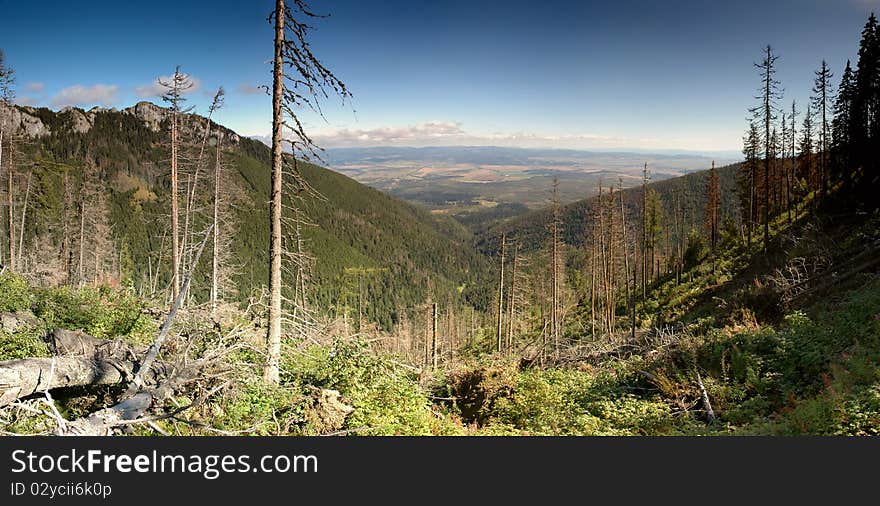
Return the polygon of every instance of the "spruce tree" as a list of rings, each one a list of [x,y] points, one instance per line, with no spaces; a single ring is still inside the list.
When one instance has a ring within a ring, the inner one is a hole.
[[[812,105],[820,120],[818,135],[819,135],[817,149],[819,156],[819,164],[816,185],[815,189],[821,191],[823,195],[827,192],[828,180],[828,165],[827,161],[830,144],[828,139],[830,132],[828,117],[828,113],[831,106],[830,102],[833,92],[831,88],[831,79],[833,75],[827,65],[826,61],[822,60],[820,69],[816,71],[813,90]]]
[[[771,128],[777,108],[775,103],[781,94],[779,83],[775,78],[777,57],[774,53],[772,47],[769,45],[765,47],[763,61],[754,65],[759,71],[760,80],[759,95],[755,97],[760,100],[760,105],[750,110],[763,127],[763,167],[764,191],[763,198],[764,208],[769,210],[770,174],[770,168],[771,160],[770,156]],[[764,213],[764,249],[766,253],[769,243],[769,213]]]
[[[875,171],[877,165],[875,144],[877,140],[880,121],[880,31],[876,16],[872,13],[863,30],[860,44],[858,66],[855,79],[855,95],[851,114],[853,153],[855,157],[854,163],[863,170],[866,185],[860,185],[864,196],[869,195],[877,177]]]
[[[852,134],[852,126],[851,115],[856,91],[854,75],[851,67],[851,63],[848,59],[841,78],[834,105],[832,124],[832,142],[831,146],[832,156],[832,176],[839,180],[848,181],[847,175],[851,169],[850,164],[850,154]]]

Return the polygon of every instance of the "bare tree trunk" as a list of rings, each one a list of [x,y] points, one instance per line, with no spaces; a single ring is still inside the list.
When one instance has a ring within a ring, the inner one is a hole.
[[[25,198],[22,209],[21,223],[19,230],[18,262],[19,266],[22,263],[24,235],[26,219],[27,207],[28,207],[30,190],[31,186],[32,172],[29,172],[27,178]]]
[[[358,288],[358,293],[357,306],[358,310],[357,327],[357,332],[360,333],[362,332],[363,320],[363,285],[362,287],[363,279],[363,273],[360,269],[358,272],[357,270]]]
[[[9,268],[10,272],[15,272],[16,268],[15,240],[14,223],[14,207],[13,203],[14,183],[14,176],[13,161],[14,149],[11,141],[8,141],[9,149],[7,168],[7,195],[8,217],[9,260]]]
[[[559,351],[559,278],[559,237],[558,232],[559,212],[558,189],[558,180],[554,177],[553,188],[553,200],[552,249],[551,267],[552,271],[552,291],[551,314],[551,329],[554,345],[554,354],[558,359]]]
[[[51,385],[51,388],[92,385],[105,385],[122,383],[135,371],[136,365],[133,361],[112,359],[97,360],[92,357],[77,357],[66,356],[50,358],[29,358],[0,362],[0,407],[18,399],[44,390]]]
[[[498,290],[497,317],[497,330],[496,334],[497,340],[496,347],[499,354],[503,349],[502,331],[503,325],[503,305],[504,283],[505,246],[506,236],[502,231],[501,238],[500,263],[500,270]]]
[[[621,232],[624,262],[624,275],[625,285],[626,305],[627,312],[628,314],[633,303],[631,295],[630,276],[629,250],[627,241],[625,208],[624,204],[622,184],[622,177],[619,180],[619,189],[621,220]],[[634,327],[632,325],[631,330],[632,335],[634,336]]]
[[[3,142],[4,132],[1,126],[0,129],[0,172],[2,172],[2,164],[3,146]],[[1,248],[0,250],[0,265],[4,264],[3,259],[3,253]]]
[[[214,185],[213,220],[213,240],[212,247],[213,251],[212,260],[212,280],[210,297],[212,312],[216,312],[218,296],[219,238],[220,231],[219,222],[220,190],[220,186],[221,180],[220,176],[221,166],[221,148],[222,136],[218,135],[217,139],[216,160],[215,164]]]
[[[596,287],[597,277],[596,273],[597,265],[597,247],[595,239],[591,240],[590,265],[590,271],[591,277],[590,290],[591,312],[591,335],[594,341],[596,337]],[[595,238],[595,225],[593,228]]]
[[[137,364],[133,357],[143,351],[140,347],[135,347],[121,340],[113,341],[95,338],[81,332],[75,332],[57,328],[47,339],[50,348],[55,354],[55,358],[28,358],[0,362],[0,407],[20,398],[52,388],[76,386],[118,384],[129,380],[134,374],[137,368]],[[157,364],[150,371],[151,380],[159,376],[165,368],[165,364]]]
[[[199,154],[197,158],[191,184],[188,176],[187,180],[186,209],[184,223],[183,243],[182,250],[186,253],[188,250],[190,231],[190,224],[195,222],[193,216],[195,209],[195,198],[197,187],[205,150],[211,130],[211,117],[215,108],[212,106],[206,120],[205,132],[201,142]],[[191,261],[191,253],[187,255],[187,262]]]
[[[515,312],[516,290],[516,281],[518,262],[518,253],[519,245],[518,242],[514,244],[514,252],[509,299],[508,310],[508,330],[506,348],[508,353],[512,350],[512,346],[514,331]]]
[[[647,184],[648,178],[647,167],[647,163],[645,163],[643,171],[642,213],[642,233],[643,231],[642,243],[642,300],[646,298],[647,291],[648,269],[648,256],[647,252],[648,236],[647,199]]]
[[[85,218],[85,197],[83,193],[81,193],[80,200],[80,222],[79,245],[79,260],[78,269],[79,281],[78,285],[81,289],[85,281],[84,274],[84,240]]]
[[[189,255],[187,253],[188,249],[189,229],[189,220],[191,212],[189,195],[193,186],[189,175],[187,173],[185,192],[184,224],[181,236],[180,253],[180,261],[181,263],[180,270],[184,272],[188,270],[188,263],[187,263]]]
[[[307,260],[301,228],[303,220],[300,208],[298,205],[294,207],[295,217],[295,224],[294,228],[296,249],[297,284],[295,289],[299,299],[299,306],[305,313],[308,309],[306,289],[306,264]],[[296,166],[297,161],[293,160]]]
[[[615,291],[616,278],[615,273],[614,233],[614,211],[613,186],[609,185],[609,222],[608,226],[609,272],[608,277],[609,281],[608,290],[608,324],[609,332],[613,334],[614,330],[615,302],[616,298]]]
[[[176,300],[180,287],[180,261],[178,219],[178,120],[178,116],[176,110],[172,115],[171,146],[171,200],[172,250],[172,300]]]
[[[272,179],[270,213],[270,273],[269,280],[270,302],[268,315],[267,362],[264,371],[264,381],[277,384],[280,380],[279,373],[281,330],[281,271],[282,249],[281,224],[282,200],[283,149],[282,140],[283,119],[282,114],[283,84],[283,47],[285,40],[285,0],[276,0],[273,75],[273,102],[272,167]]]
[[[438,335],[437,331],[438,325],[438,308],[437,303],[433,303],[432,308],[432,329],[431,352],[431,359],[432,367],[435,371],[438,366]]]

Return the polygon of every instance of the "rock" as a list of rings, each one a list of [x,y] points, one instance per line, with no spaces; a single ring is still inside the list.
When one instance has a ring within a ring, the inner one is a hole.
[[[40,137],[50,134],[49,130],[43,123],[34,113],[34,109],[29,107],[7,106],[0,103],[0,125],[5,130],[23,134],[28,137]]]
[[[71,123],[71,129],[77,133],[86,133],[90,130],[94,123],[95,114],[89,113],[85,113],[81,110],[77,108],[68,106],[62,109],[59,114],[64,114]]]
[[[134,106],[122,110],[125,112],[133,115],[142,120],[149,129],[155,132],[160,131],[161,123],[167,114],[168,110],[146,101],[141,101]]]

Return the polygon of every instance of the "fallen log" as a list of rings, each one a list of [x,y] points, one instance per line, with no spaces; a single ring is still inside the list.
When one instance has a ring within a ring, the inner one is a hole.
[[[135,364],[131,362],[112,360],[97,360],[79,357],[57,357],[53,358],[30,358],[0,362],[0,407],[17,400],[51,388],[91,385],[104,385],[121,383],[132,374]]]
[[[55,329],[47,338],[51,351],[60,356],[70,356],[91,357],[97,359],[105,358],[132,359],[142,354],[146,348],[142,346],[135,346],[121,340],[109,340],[96,338],[81,331],[72,331],[64,329]]]
[[[119,384],[130,381],[138,367],[137,357],[145,347],[135,347],[121,340],[108,340],[96,338],[82,332],[57,329],[46,338],[50,348],[57,356],[53,358],[28,358],[0,362],[0,407],[17,400],[51,388],[79,386]],[[155,363],[145,375],[149,384],[157,384],[166,374],[166,364]]]
[[[112,435],[114,427],[135,421],[140,417],[155,403],[161,402],[187,383],[197,379],[201,371],[211,361],[203,359],[192,362],[183,361],[170,368],[163,378],[157,379],[153,377],[154,368],[162,366],[156,359],[168,335],[176,314],[188,292],[193,273],[213,228],[213,224],[206,232],[204,239],[199,247],[189,273],[185,279],[182,288],[152,345],[147,349],[143,359],[138,364],[130,381],[128,388],[117,404],[69,422],[60,419],[55,434],[62,436],[95,436]],[[92,343],[74,342],[74,347],[86,348]]]
[[[187,383],[197,379],[202,370],[209,362],[200,360],[172,368],[166,378],[154,387],[142,389],[133,395],[110,407],[102,409],[84,417],[68,422],[59,424],[55,431],[55,435],[62,436],[112,436],[115,428],[136,421],[152,406],[161,402]]]
[[[104,359],[96,359],[89,357],[70,357],[62,356],[51,358],[27,358],[0,362],[0,406],[4,406],[19,399],[50,389],[78,386],[122,384],[132,379],[138,363],[132,360]],[[149,384],[154,384],[166,376],[165,364],[155,362],[149,374],[145,374]]]

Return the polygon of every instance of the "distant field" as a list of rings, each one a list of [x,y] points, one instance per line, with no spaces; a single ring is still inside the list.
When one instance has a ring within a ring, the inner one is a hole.
[[[652,180],[661,180],[709,168],[712,159],[697,155],[657,155],[630,153],[606,153],[568,150],[553,150],[477,147],[434,147],[430,148],[345,148],[328,150],[326,158],[330,167],[365,184],[426,207],[436,213],[448,214],[474,229],[479,229],[495,221],[547,206],[551,202],[553,179],[559,180],[559,198],[562,203],[573,202],[596,194],[600,185],[630,187],[641,183],[643,165],[647,163]],[[716,163],[723,165],[733,160],[719,158]]]

